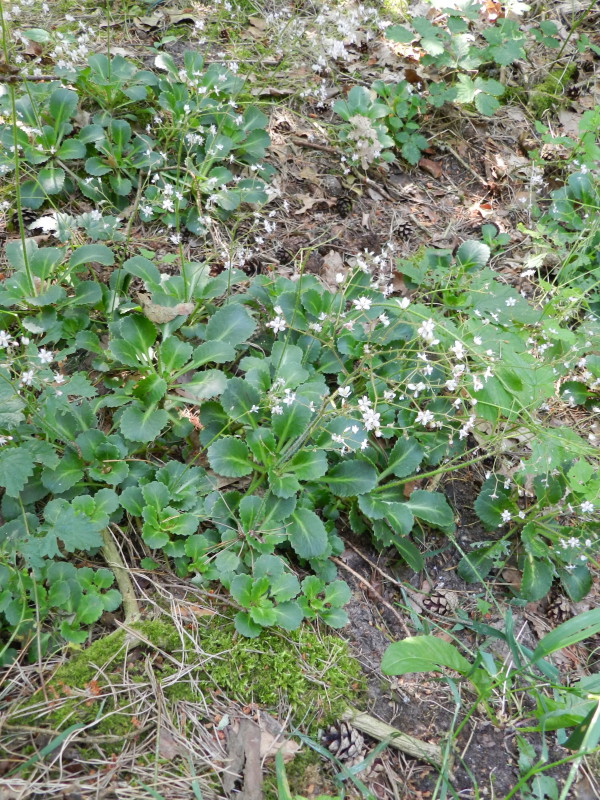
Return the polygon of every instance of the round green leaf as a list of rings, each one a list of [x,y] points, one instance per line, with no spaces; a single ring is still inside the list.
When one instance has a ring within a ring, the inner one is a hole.
[[[250,459],[248,448],[241,440],[231,436],[226,436],[209,446],[207,453],[208,459],[212,469],[220,475],[227,477],[241,477],[250,474],[255,467]]]
[[[206,329],[206,339],[221,341],[234,346],[246,341],[252,334],[256,327],[256,323],[243,305],[236,303],[221,308],[209,319]]]

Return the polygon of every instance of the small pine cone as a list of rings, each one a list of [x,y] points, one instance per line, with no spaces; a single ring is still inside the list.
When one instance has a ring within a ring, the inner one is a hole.
[[[571,608],[568,601],[564,595],[556,593],[549,603],[546,610],[546,614],[548,618],[554,625],[558,625],[566,621],[571,618],[572,614]]]
[[[400,221],[395,230],[397,237],[401,239],[406,239],[411,235],[413,231],[413,227],[409,221],[403,220],[405,221]]]
[[[275,251],[274,255],[276,259],[282,266],[286,266],[292,263],[294,258],[293,254],[285,247],[281,246]]]
[[[423,598],[423,608],[441,616],[448,614],[452,611],[452,607],[447,597],[445,592],[441,592],[437,590],[426,597]]]
[[[353,766],[361,762],[364,758],[366,749],[363,736],[354,728],[344,721],[341,721],[336,724],[330,726],[323,734],[321,738],[321,743],[342,763],[348,766]]]
[[[335,206],[336,211],[340,217],[345,218],[349,216],[352,211],[352,203],[351,199],[347,196],[342,196],[337,199]]]
[[[26,208],[22,208],[22,215],[23,223],[26,228],[40,217],[45,215],[43,211]],[[17,211],[12,214],[11,223],[13,228],[17,229],[19,225],[19,217]]]

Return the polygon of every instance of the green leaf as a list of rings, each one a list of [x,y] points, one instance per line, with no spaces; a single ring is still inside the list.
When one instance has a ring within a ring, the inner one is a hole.
[[[408,537],[399,537],[393,539],[393,544],[398,552],[406,562],[410,568],[417,572],[423,569],[424,565],[424,561],[423,557],[414,543]]]
[[[119,421],[119,426],[124,436],[132,441],[141,442],[151,442],[157,438],[168,422],[168,413],[163,409],[159,409],[152,407],[145,409],[135,406],[131,406],[125,410]]]
[[[77,106],[78,101],[78,97],[76,92],[62,88],[57,88],[51,95],[48,102],[48,106],[50,117],[54,126],[55,130],[64,122],[68,121],[73,115]]]
[[[463,675],[468,674],[471,669],[471,665],[459,652],[455,646],[433,635],[422,636],[410,637],[389,645],[384,653],[381,666],[382,672],[387,675],[401,675],[409,673],[415,673],[437,671],[443,666],[456,671]]]
[[[487,528],[492,530],[502,525],[502,511],[511,510],[511,504],[509,492],[503,486],[498,477],[491,476],[484,483],[479,494],[474,503],[474,509],[477,515]]]
[[[283,406],[281,414],[272,413],[272,429],[278,440],[279,448],[290,439],[300,436],[305,430],[311,418],[312,414],[308,406],[301,404],[297,398],[293,404]]]
[[[121,320],[119,328],[122,338],[134,347],[137,353],[146,356],[156,340],[157,332],[155,327],[152,322],[142,315],[137,314],[130,315]]]
[[[180,369],[189,361],[193,348],[188,342],[185,342],[175,336],[170,336],[161,342],[158,352],[163,373],[170,374]]]
[[[319,615],[322,620],[328,625],[333,628],[338,629],[345,627],[349,621],[347,613],[342,608],[331,608],[320,612]]]
[[[297,478],[292,474],[277,475],[273,473],[269,473],[269,485],[274,495],[283,498],[293,497],[302,488]]]
[[[392,41],[405,44],[408,44],[414,41],[417,37],[413,31],[406,27],[401,25],[391,25],[385,29],[385,36]]]
[[[75,485],[83,476],[82,462],[75,452],[71,450],[67,450],[57,466],[53,469],[44,469],[41,476],[42,484],[53,493],[59,494],[66,491]]]
[[[237,303],[220,308],[209,320],[206,329],[206,339],[211,340],[221,341],[234,346],[246,341],[252,334],[256,328],[256,323],[244,306]]]
[[[194,351],[192,361],[193,368],[210,363],[218,363],[220,364],[235,360],[236,356],[236,351],[230,344],[219,341],[207,341],[197,347]]]
[[[0,367],[0,429],[5,430],[10,430],[17,426],[24,418],[23,410],[25,406],[25,402],[17,392],[11,381],[9,371],[4,367]]]
[[[65,173],[62,169],[54,167],[47,168],[44,168],[39,171],[37,177],[38,182],[44,192],[49,195],[56,194],[60,192],[63,188],[65,179]]]
[[[391,502],[385,504],[385,510],[384,517],[386,521],[395,532],[402,537],[409,534],[414,524],[414,517],[407,503]]]
[[[337,580],[327,585],[325,592],[325,602],[333,606],[342,607],[351,600],[351,591],[347,583],[341,580]]]
[[[18,497],[20,493],[33,473],[34,461],[31,454],[27,451],[25,447],[14,447],[0,451],[0,486],[5,488],[7,495],[14,497]]]
[[[276,620],[276,624],[288,631],[296,630],[300,625],[304,616],[301,608],[296,602],[292,601],[280,603],[275,607]]]
[[[455,528],[453,512],[444,495],[440,493],[417,489],[413,491],[409,499],[406,504],[414,516],[432,526],[451,533]]]
[[[286,469],[294,473],[299,480],[316,480],[324,475],[327,471],[328,465],[325,453],[321,450],[311,450],[305,449],[296,453],[286,465]]]
[[[143,281],[146,287],[160,286],[161,279],[161,275],[158,269],[153,262],[142,256],[138,255],[124,261],[121,268],[127,273],[139,278]]]
[[[562,569],[558,570],[559,578],[568,595],[573,602],[579,602],[587,595],[591,588],[592,584],[592,578],[589,569],[585,566],[581,564],[572,569]]]
[[[479,241],[473,240],[467,240],[460,245],[456,253],[456,260],[464,269],[483,268],[487,263],[491,254],[490,248],[485,244]]]
[[[384,472],[380,475],[380,479],[391,472],[398,478],[402,478],[407,476],[414,472],[421,463],[424,453],[421,447],[415,439],[408,439],[400,438],[396,443],[389,454],[387,467]]]
[[[248,381],[241,378],[234,377],[228,380],[226,388],[221,396],[221,404],[224,409],[232,420],[254,425],[254,412],[250,410],[260,404],[260,397],[259,393]]]
[[[477,110],[482,114],[486,116],[492,116],[501,105],[499,101],[494,97],[486,93],[482,92],[475,95],[474,104]]]
[[[77,609],[76,620],[84,624],[91,624],[97,620],[104,612],[104,605],[99,595],[84,595],[79,602]]]
[[[241,574],[234,577],[230,584],[229,591],[234,600],[240,605],[245,608],[248,608],[252,603],[252,588],[253,582],[251,576],[245,574]]]
[[[287,532],[292,546],[297,555],[305,559],[317,558],[326,552],[328,544],[327,532],[320,518],[312,510],[300,508],[293,511],[287,524]]]
[[[340,497],[347,497],[365,494],[376,486],[377,478],[376,471],[369,463],[357,459],[342,462],[331,469],[324,478],[333,494]]]
[[[553,569],[551,561],[534,558],[531,554],[527,554],[523,566],[523,575],[520,590],[521,596],[530,602],[539,600],[547,594],[551,587],[553,578]]]
[[[530,658],[532,662],[545,657],[557,651],[577,643],[592,636],[600,631],[600,608],[594,608],[575,617],[561,624],[541,639]]]
[[[246,638],[255,638],[263,631],[262,627],[254,622],[252,620],[247,612],[238,612],[234,618],[234,624],[236,631]]]
[[[227,477],[241,477],[249,474],[254,470],[254,465],[250,459],[248,448],[241,440],[231,436],[226,436],[211,445],[208,449],[207,454],[210,465],[213,470],[220,475]]]
[[[226,375],[222,371],[215,369],[210,369],[196,373],[191,379],[182,384],[178,391],[180,394],[194,402],[201,402],[220,395],[225,390],[227,383]]]

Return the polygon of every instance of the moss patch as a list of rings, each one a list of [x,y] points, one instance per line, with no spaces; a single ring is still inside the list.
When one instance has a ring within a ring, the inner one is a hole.
[[[277,708],[281,702],[291,710],[293,721],[314,732],[317,726],[337,717],[344,706],[362,691],[363,681],[360,666],[349,654],[346,643],[334,636],[316,635],[308,626],[289,634],[266,630],[258,639],[248,640],[237,634],[231,619],[211,618],[199,623],[195,647],[190,642],[183,645],[177,631],[168,618],[140,622],[133,626],[147,643],[133,649],[125,647],[125,634],[121,630],[96,641],[87,649],[74,653],[65,664],[58,668],[48,685],[48,692],[56,701],[45,717],[43,722],[56,731],[75,722],[89,723],[99,716],[106,717],[94,729],[96,733],[120,736],[136,733],[135,704],[131,705],[132,694],[122,688],[126,683],[146,682],[149,662],[158,683],[177,672],[178,668],[168,656],[187,666],[195,665],[186,676],[164,690],[166,701],[184,700],[197,702],[216,693],[244,704],[255,703],[267,710]],[[29,705],[41,700],[39,694],[32,697]],[[31,724],[41,725],[37,715]],[[119,686],[117,694],[110,688]]]
[[[564,102],[564,91],[574,74],[576,69],[576,64],[571,64],[563,68],[559,68],[552,70],[542,82],[536,85],[530,90],[528,104],[536,119],[540,119],[545,112],[554,108],[560,107]]]

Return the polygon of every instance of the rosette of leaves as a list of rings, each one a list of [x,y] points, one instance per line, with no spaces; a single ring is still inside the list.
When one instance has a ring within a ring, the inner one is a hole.
[[[375,81],[372,88],[376,91],[378,96],[389,106],[389,112],[385,119],[388,130],[403,158],[412,165],[417,165],[423,151],[428,145],[427,139],[419,132],[420,128],[419,120],[426,105],[425,100],[415,93],[408,82],[402,81],[396,84],[387,84],[382,81]]]
[[[86,155],[86,145],[72,134],[74,130],[73,120],[78,104],[78,95],[75,91],[49,84],[29,84],[27,90],[16,101],[16,110],[19,123],[15,128],[10,121],[0,124],[0,141],[2,145],[0,156],[0,166],[4,173],[14,170],[15,164],[11,152],[16,142],[20,149],[19,154],[25,167],[22,171],[25,176],[20,188],[22,205],[27,208],[38,209],[49,196],[73,192],[75,187],[69,174],[61,163],[81,161]],[[12,115],[7,95],[0,99],[4,118],[10,120]]]
[[[370,121],[370,127],[378,144],[379,154],[376,161],[391,162],[395,159],[390,149],[395,144],[382,120],[390,114],[389,106],[385,103],[378,100],[376,92],[360,86],[356,86],[349,91],[346,99],[336,101],[333,106],[333,110],[347,123],[339,127],[338,135],[341,142],[346,144],[351,160],[356,159],[352,137],[355,131],[355,127],[350,120],[356,117],[364,117]]]

